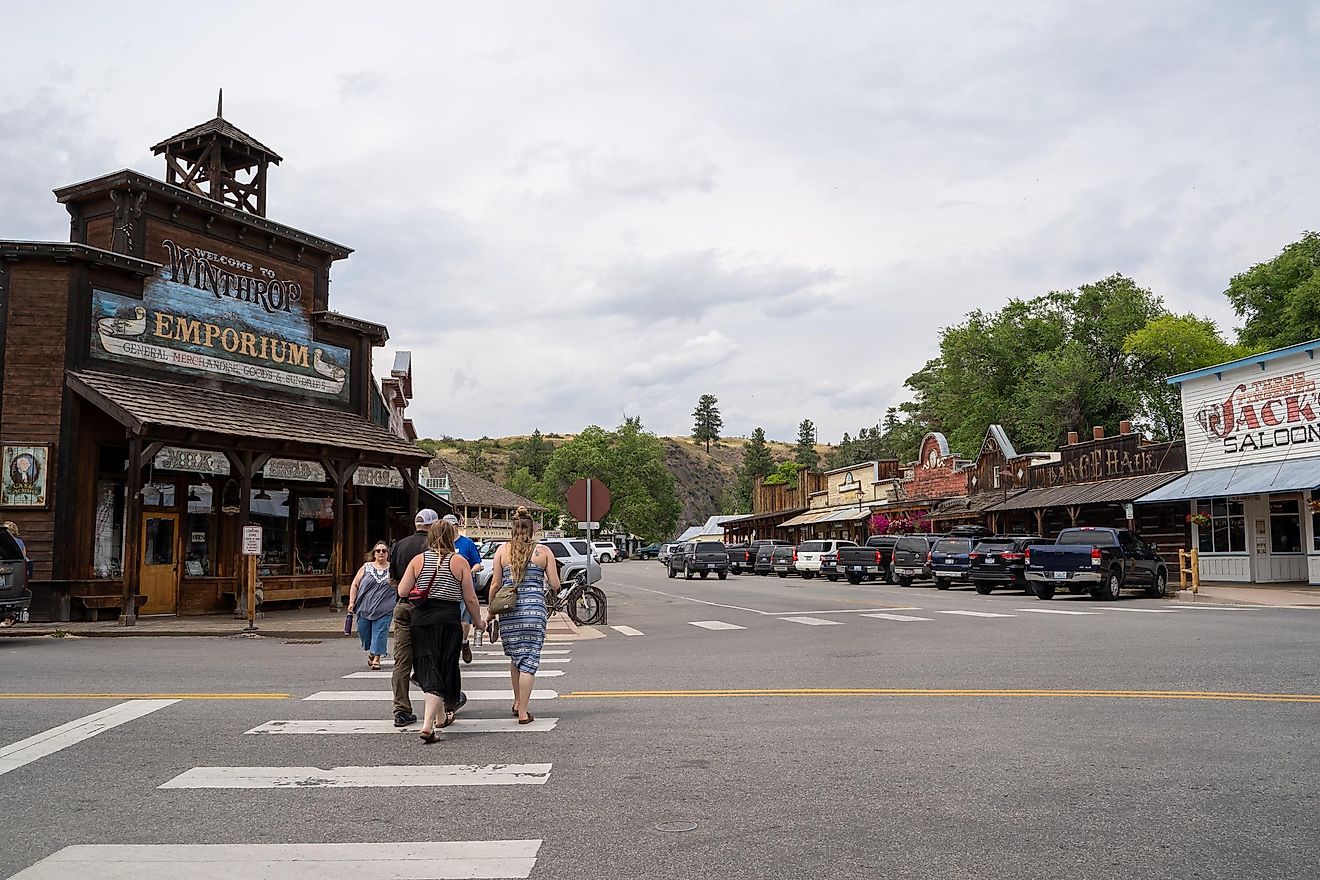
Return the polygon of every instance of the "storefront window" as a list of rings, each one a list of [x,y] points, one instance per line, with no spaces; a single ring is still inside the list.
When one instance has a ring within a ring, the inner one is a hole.
[[[1275,500],[1270,501],[1270,532],[1272,553],[1297,553],[1302,552],[1300,504],[1296,498]]]
[[[290,506],[290,491],[275,489],[259,489],[251,492],[251,523],[263,527],[263,550],[258,569],[260,575],[278,575],[291,573],[291,566],[289,538]]]
[[[217,544],[214,493],[211,485],[189,485],[187,500],[187,514],[185,540],[185,576],[210,576],[214,574],[213,549]]]
[[[333,499],[328,496],[305,497],[298,497],[298,514],[295,540],[297,573],[312,574],[323,574],[329,571],[333,546]]]
[[[1197,507],[1197,513],[1211,516],[1211,524],[1198,527],[1200,553],[1213,553],[1246,552],[1246,524],[1245,511],[1243,502],[1224,499],[1215,499],[1211,501],[1199,501]]]
[[[96,578],[118,578],[122,576],[122,560],[124,537],[126,483],[122,480],[102,480],[97,483],[97,502],[94,527],[93,573]]]
[[[173,508],[175,504],[175,484],[168,482],[150,482],[145,484],[142,491],[144,506],[149,507]]]

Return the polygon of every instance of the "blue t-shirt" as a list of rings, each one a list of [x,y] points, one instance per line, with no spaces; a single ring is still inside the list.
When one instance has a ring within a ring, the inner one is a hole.
[[[479,549],[473,540],[465,536],[459,536],[455,542],[455,548],[456,552],[469,562],[473,568],[483,563]]]

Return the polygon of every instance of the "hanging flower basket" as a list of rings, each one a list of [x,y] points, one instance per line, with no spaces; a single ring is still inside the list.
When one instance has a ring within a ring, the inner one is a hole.
[[[1211,521],[1210,515],[1202,513],[1188,514],[1185,521],[1191,524],[1200,527],[1204,527],[1210,525]]]
[[[1313,512],[1320,512],[1320,499],[1312,499],[1308,504],[1309,509]]]

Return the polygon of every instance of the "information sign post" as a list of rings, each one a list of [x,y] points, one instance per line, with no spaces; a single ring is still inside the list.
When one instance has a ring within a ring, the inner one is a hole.
[[[255,617],[257,566],[258,557],[262,554],[263,530],[260,525],[248,525],[243,527],[242,538],[242,551],[245,558],[246,598],[248,625],[241,631],[246,632],[256,632]]]

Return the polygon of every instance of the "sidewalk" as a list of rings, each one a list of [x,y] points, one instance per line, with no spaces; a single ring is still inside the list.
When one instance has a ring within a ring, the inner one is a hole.
[[[1265,606],[1299,606],[1320,608],[1320,588],[1299,583],[1291,583],[1264,585],[1251,585],[1217,582],[1201,582],[1198,594],[1193,594],[1189,588],[1181,591],[1171,591],[1169,597],[1181,602],[1224,603]],[[1177,585],[1170,585],[1172,590]]]
[[[0,629],[0,638],[53,636],[61,633],[81,637],[231,637],[239,634],[247,624],[246,619],[234,619],[230,613],[200,616],[152,616],[140,618],[135,626],[126,627],[116,620],[53,623],[33,622]],[[285,639],[357,639],[356,631],[348,637],[343,633],[344,613],[322,607],[297,610],[274,611],[259,616],[256,622],[258,636]],[[564,614],[552,616],[547,627],[547,638],[579,640],[599,638],[601,634],[592,627],[578,627]]]

